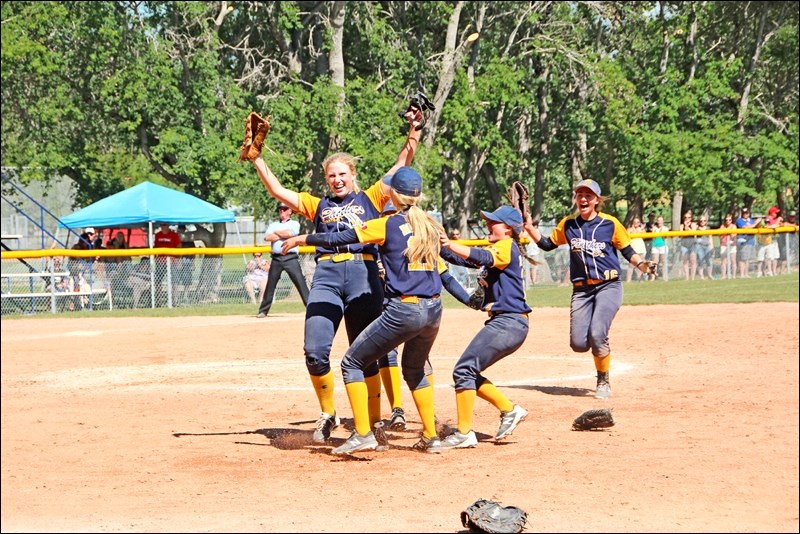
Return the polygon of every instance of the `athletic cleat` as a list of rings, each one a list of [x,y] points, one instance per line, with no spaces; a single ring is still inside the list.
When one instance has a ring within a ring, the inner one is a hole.
[[[345,443],[339,447],[332,449],[332,454],[340,455],[349,454],[360,451],[377,449],[379,444],[374,435],[373,432],[369,432],[365,435],[360,435],[354,430],[351,435]]]
[[[595,398],[602,399],[608,399],[611,395],[611,390],[609,382],[609,372],[597,372],[597,386],[595,396]]]
[[[442,440],[442,448],[446,450],[448,449],[465,448],[472,448],[476,447],[478,442],[474,431],[470,430],[467,434],[463,434],[458,431],[455,431],[451,434]]]
[[[608,399],[611,395],[611,391],[610,386],[608,382],[599,382],[596,389],[595,398],[602,399]]]
[[[428,453],[441,453],[442,449],[442,443],[439,437],[435,436],[430,438],[426,438],[423,436],[421,436],[419,441],[412,446],[413,449]]]
[[[502,439],[512,434],[514,430],[521,421],[524,420],[528,413],[525,409],[518,405],[515,405],[511,411],[505,412],[501,412],[500,418],[501,420],[495,439],[498,440]]]
[[[394,408],[388,426],[390,430],[397,431],[401,431],[405,429],[406,425],[406,421],[404,412],[403,408],[397,407],[399,408]]]
[[[331,431],[340,425],[340,420],[336,413],[330,415],[325,412],[321,412],[320,418],[318,419],[314,433],[312,438],[314,443],[324,443],[330,439]]]

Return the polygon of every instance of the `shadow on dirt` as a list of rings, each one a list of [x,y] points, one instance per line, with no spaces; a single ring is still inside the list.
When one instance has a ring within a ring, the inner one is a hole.
[[[593,389],[569,387],[555,386],[517,385],[505,386],[511,388],[522,389],[532,391],[538,391],[550,395],[572,396],[579,397],[587,397],[594,396],[595,390]]]

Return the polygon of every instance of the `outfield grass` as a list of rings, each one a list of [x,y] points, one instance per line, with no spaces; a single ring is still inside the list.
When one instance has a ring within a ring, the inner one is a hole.
[[[624,283],[624,305],[689,304],[712,303],[786,302],[798,302],[799,289],[797,273],[773,277],[724,280],[714,280],[635,282]],[[572,287],[537,286],[527,292],[527,302],[533,307],[569,307]]]
[[[773,277],[706,281],[702,280],[684,281],[624,282],[624,305],[652,305],[663,304],[682,305],[706,303],[792,302],[798,302],[800,293],[799,276],[795,273]],[[209,306],[145,309],[130,309],[107,311],[85,311],[60,314],[64,317],[77,317],[88,315],[95,317],[158,317],[181,316],[256,315],[256,306],[249,304],[221,304]],[[547,286],[533,286],[527,293],[527,302],[532,307],[570,307],[571,286]],[[279,300],[271,307],[271,313],[300,313],[305,309],[301,301],[284,302]],[[446,292],[443,299],[445,308],[464,306]],[[3,320],[14,318],[52,318],[53,314],[44,313],[31,316],[4,316]]]

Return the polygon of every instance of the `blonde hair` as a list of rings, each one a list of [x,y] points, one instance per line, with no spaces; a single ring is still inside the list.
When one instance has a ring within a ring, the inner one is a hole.
[[[401,194],[394,190],[397,201],[396,206],[398,210],[406,212],[406,219],[411,227],[413,235],[409,240],[405,253],[410,263],[424,263],[435,268],[438,264],[440,245],[439,234],[444,232],[444,228],[434,219],[417,205],[424,200],[424,196],[415,197]]]
[[[361,192],[357,182],[356,158],[349,154],[344,152],[338,152],[331,155],[324,160],[322,164],[323,174],[327,177],[328,166],[333,163],[341,163],[347,166],[350,170],[354,177],[353,182],[353,191],[356,193]]]

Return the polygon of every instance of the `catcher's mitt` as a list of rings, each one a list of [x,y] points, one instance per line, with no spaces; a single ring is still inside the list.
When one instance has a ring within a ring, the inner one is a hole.
[[[514,181],[509,187],[507,191],[507,197],[511,206],[518,210],[522,216],[523,222],[527,220],[530,215],[529,200],[529,190],[521,181]]]
[[[462,525],[468,529],[491,533],[519,533],[524,529],[527,519],[527,513],[518,507],[510,506],[503,506],[493,500],[479,499],[470,505],[461,514]]]
[[[271,125],[268,118],[264,118],[255,112],[251,112],[245,120],[245,132],[243,141],[240,150],[239,161],[253,161],[260,156],[264,141],[270,129]]]
[[[580,431],[601,429],[613,427],[615,423],[610,409],[593,409],[584,412],[573,421],[572,429]]]

